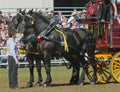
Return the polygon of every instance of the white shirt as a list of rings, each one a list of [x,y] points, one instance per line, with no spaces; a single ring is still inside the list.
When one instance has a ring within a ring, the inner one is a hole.
[[[8,54],[8,55],[13,56],[13,57],[15,60],[16,62],[18,60],[17,55],[18,57],[18,50],[16,42],[13,38],[9,38],[7,41]]]

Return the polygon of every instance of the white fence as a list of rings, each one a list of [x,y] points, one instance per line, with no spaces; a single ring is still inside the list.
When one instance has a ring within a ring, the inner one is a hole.
[[[42,11],[47,13],[52,10],[55,12],[56,15],[57,13],[60,9],[63,13],[63,15],[67,16],[71,16],[68,14],[70,14],[74,11],[78,11],[78,12],[86,8],[84,7],[38,7],[36,8],[21,8],[22,10],[26,9],[26,11],[33,9],[33,10],[37,11],[42,10]],[[0,8],[0,11],[2,11],[3,15],[6,15],[7,12],[11,12],[12,15],[15,15],[17,12],[17,8]]]

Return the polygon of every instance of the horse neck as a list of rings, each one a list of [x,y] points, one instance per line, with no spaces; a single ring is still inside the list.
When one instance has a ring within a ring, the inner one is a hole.
[[[44,18],[44,16],[37,13],[33,13],[31,16],[33,17],[35,22],[33,26],[34,31],[37,36],[39,34],[47,28],[49,24],[49,22],[45,16]]]

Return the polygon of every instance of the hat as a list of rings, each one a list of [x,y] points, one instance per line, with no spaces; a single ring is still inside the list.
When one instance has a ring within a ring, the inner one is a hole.
[[[54,13],[54,11],[52,10],[49,12]]]
[[[73,12],[72,12],[71,16],[73,16],[79,14],[75,11]]]
[[[85,13],[87,11],[85,9],[81,11]]]

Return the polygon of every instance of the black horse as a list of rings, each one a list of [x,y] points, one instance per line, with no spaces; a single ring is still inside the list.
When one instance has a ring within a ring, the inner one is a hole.
[[[29,62],[29,66],[30,76],[29,82],[27,83],[26,87],[31,87],[33,86],[34,78],[34,61],[36,61],[36,65],[38,74],[38,80],[36,84],[34,85],[36,86],[40,86],[42,81],[41,66],[41,60],[44,62],[42,54],[41,55],[40,50],[38,54],[37,48],[37,44],[36,39],[35,39],[32,37],[34,33],[34,32],[31,28],[29,29],[24,32],[23,31],[24,37],[20,40],[23,42],[24,46],[23,45],[20,49],[26,50],[27,53],[26,54],[27,61]],[[25,11],[21,11],[20,9],[19,13],[18,13],[13,17],[12,21],[9,25],[9,29],[8,27],[9,32],[10,32],[17,29],[17,27],[22,20],[23,17],[25,13]]]
[[[40,43],[38,48],[37,49],[42,52],[44,60],[45,60],[45,66],[47,77],[45,83],[44,81],[44,86],[49,86],[52,80],[50,72],[50,61],[54,56],[58,57],[62,56],[66,58],[71,63],[71,67],[73,68],[72,76],[70,82],[71,84],[76,83],[78,83],[79,79],[79,76],[80,64],[82,64],[82,66],[86,66],[86,61],[84,58],[84,54],[87,53],[89,58],[89,60],[92,66],[94,71],[93,75],[92,84],[96,82],[97,78],[96,77],[96,64],[94,55],[95,47],[95,40],[91,32],[88,31],[84,29],[77,29],[73,30],[69,29],[59,29],[56,25],[56,23],[54,23],[50,24],[46,17],[43,16],[35,12],[30,11],[27,15],[25,15],[21,23],[20,22],[17,28],[19,29],[19,32],[24,32],[30,28],[34,28],[33,29],[35,33],[35,36],[38,40]],[[70,32],[73,31],[72,33]]]

